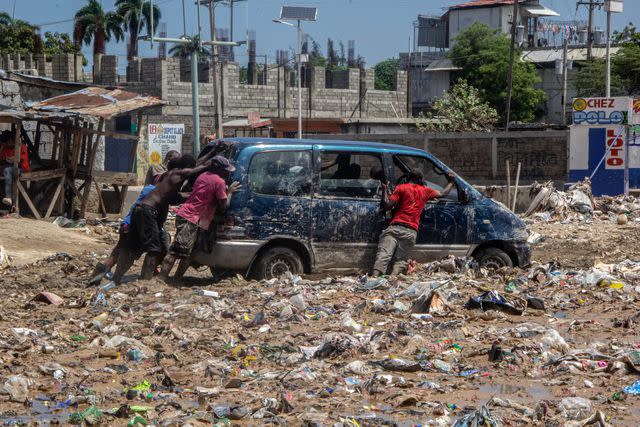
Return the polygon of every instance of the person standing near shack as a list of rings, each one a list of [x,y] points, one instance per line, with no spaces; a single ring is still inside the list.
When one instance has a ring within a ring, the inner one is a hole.
[[[391,275],[395,275],[405,272],[409,254],[415,245],[421,217],[425,204],[430,200],[445,197],[451,192],[455,183],[455,174],[450,172],[447,176],[449,182],[445,188],[441,191],[434,190],[424,185],[422,173],[416,170],[411,170],[407,176],[409,182],[397,186],[394,192],[389,196],[388,184],[383,184],[382,205],[383,210],[393,210],[393,217],[391,223],[382,233],[379,240],[377,255],[373,270],[373,277],[380,277],[388,272],[390,264],[393,263]]]
[[[15,150],[15,137],[16,133],[12,131],[5,131],[0,134],[0,171],[2,171],[4,179],[4,185],[5,193],[1,203],[7,206],[12,206],[13,169],[14,171],[13,162],[16,155]],[[23,143],[19,154],[18,169],[20,174],[23,172],[30,172],[30,167],[27,146]]]
[[[176,212],[176,234],[167,256],[162,264],[161,278],[168,280],[171,271],[177,259],[181,259],[173,279],[180,280],[190,265],[192,252],[196,245],[201,230],[208,230],[216,213],[223,213],[227,211],[230,205],[232,195],[240,189],[240,183],[234,182],[227,188],[226,181],[231,173],[235,171],[235,167],[224,156],[214,156],[211,161],[211,167],[196,179],[190,196]]]

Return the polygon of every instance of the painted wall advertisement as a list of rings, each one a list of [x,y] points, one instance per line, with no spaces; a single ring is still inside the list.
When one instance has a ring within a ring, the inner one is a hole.
[[[148,131],[149,160],[150,164],[160,164],[163,160],[168,152],[172,150],[182,153],[182,137],[184,133],[184,124],[148,124]]]
[[[629,163],[631,188],[640,188],[640,125],[640,101],[627,97],[617,97],[613,98],[578,98],[573,101],[573,123],[570,140],[570,181],[575,182],[593,175],[592,186],[595,195],[616,195],[624,193],[625,145],[629,131]]]

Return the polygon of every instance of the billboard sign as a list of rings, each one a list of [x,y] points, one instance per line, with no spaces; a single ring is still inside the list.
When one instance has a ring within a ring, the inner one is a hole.
[[[182,153],[182,137],[184,133],[184,124],[148,124],[148,131],[149,159],[150,164],[161,164],[167,153],[172,150]]]
[[[632,99],[628,97],[616,97],[612,98],[576,98],[573,102],[573,125],[599,126],[623,125],[628,123],[632,113]]]

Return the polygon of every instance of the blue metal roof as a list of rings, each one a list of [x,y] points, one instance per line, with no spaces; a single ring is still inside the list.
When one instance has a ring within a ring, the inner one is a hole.
[[[301,139],[279,138],[224,138],[225,141],[247,146],[254,145],[289,145],[293,146],[308,145],[317,145],[330,146],[338,148],[352,147],[356,148],[370,148],[376,150],[412,152],[418,154],[424,154],[424,151],[416,148],[394,144],[389,144],[367,141],[332,140],[314,139]]]

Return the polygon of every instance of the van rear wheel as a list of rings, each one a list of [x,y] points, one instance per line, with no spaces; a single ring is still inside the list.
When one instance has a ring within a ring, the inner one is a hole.
[[[303,264],[300,256],[293,250],[286,247],[279,246],[268,249],[260,256],[256,262],[254,270],[254,276],[259,280],[266,279],[279,278],[288,271],[292,274],[297,275],[302,274],[304,270]]]
[[[488,247],[480,250],[474,257],[480,266],[483,268],[496,270],[505,267],[513,267],[513,262],[507,253],[500,249],[493,247]]]

